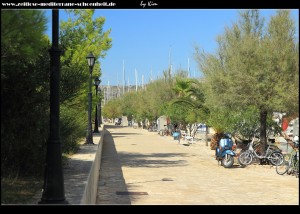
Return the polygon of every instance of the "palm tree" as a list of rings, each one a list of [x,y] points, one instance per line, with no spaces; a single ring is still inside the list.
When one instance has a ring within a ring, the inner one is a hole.
[[[177,77],[176,80],[175,85],[173,89],[177,95],[177,99],[174,100],[173,103],[180,103],[190,105],[191,107],[192,108],[196,110],[201,110],[200,109],[205,112],[208,113],[208,108],[206,108],[203,104],[205,100],[204,95],[201,89],[200,82],[194,79],[192,79]]]

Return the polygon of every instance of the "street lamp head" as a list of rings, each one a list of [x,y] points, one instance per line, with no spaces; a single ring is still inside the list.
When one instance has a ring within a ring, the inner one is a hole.
[[[88,56],[85,58],[89,61],[88,62],[89,67],[93,67],[95,63],[95,57],[92,53],[91,51]]]
[[[97,76],[94,81],[95,86],[98,86],[101,82],[101,81]]]

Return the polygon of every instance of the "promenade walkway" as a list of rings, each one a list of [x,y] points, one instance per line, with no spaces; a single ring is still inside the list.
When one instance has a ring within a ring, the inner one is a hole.
[[[234,166],[228,169],[218,166],[217,162],[214,158],[214,152],[203,142],[199,141],[194,144],[188,145],[182,140],[180,144],[171,137],[160,136],[155,132],[151,132],[141,129],[135,129],[131,127],[121,127],[112,125],[107,127],[107,131],[104,138],[102,158],[96,203],[103,204],[160,205],[270,205],[299,205],[299,179],[287,175],[281,176],[276,173],[275,167],[268,165],[251,165],[244,168],[240,168],[236,160]]]

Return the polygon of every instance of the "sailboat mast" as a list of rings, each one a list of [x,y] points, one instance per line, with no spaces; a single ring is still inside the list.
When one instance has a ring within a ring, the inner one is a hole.
[[[136,92],[137,90],[138,86],[137,83],[138,85],[137,80],[137,70],[135,68],[135,72],[136,86]]]
[[[189,58],[188,59],[188,78],[192,77],[191,76],[190,73],[190,69]]]
[[[124,59],[123,62],[123,93],[124,95],[125,85],[125,72],[124,63]]]

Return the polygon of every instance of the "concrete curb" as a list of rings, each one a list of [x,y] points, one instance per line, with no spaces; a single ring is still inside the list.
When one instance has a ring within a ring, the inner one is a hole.
[[[101,132],[101,136],[98,144],[98,148],[96,152],[96,155],[89,173],[88,179],[85,188],[80,204],[95,204],[96,202],[97,192],[97,188],[99,179],[99,175],[101,163],[102,151],[104,134],[106,133],[105,124]]]
[[[63,167],[64,181],[65,198],[69,205],[88,205],[96,203],[97,191],[101,162],[103,141],[106,130],[105,125],[103,125],[102,129],[98,130],[101,132],[98,134],[94,132],[93,137],[94,145],[87,145],[83,143],[86,141],[82,141],[78,152],[70,157],[67,162]],[[26,204],[37,205],[40,200],[42,195],[40,190],[35,196],[30,199]]]

